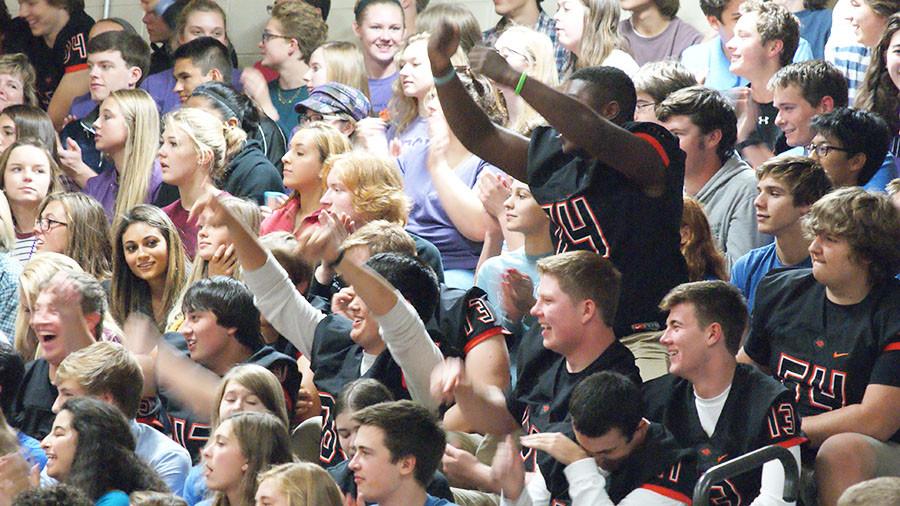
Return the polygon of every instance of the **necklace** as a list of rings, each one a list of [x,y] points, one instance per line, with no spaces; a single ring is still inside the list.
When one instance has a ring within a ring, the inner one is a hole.
[[[289,99],[285,100],[283,97],[283,91],[280,87],[276,87],[276,98],[278,102],[282,105],[292,105],[299,96],[304,89],[304,87],[302,86],[297,89]]]

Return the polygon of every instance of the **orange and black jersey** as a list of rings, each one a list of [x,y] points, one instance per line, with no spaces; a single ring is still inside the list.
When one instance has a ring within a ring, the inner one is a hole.
[[[573,250],[590,250],[609,258],[622,274],[622,286],[615,328],[617,335],[621,336],[640,331],[662,329],[666,320],[656,305],[671,288],[688,280],[686,266],[680,250],[680,232],[683,200],[684,154],[680,149],[676,138],[664,128],[652,123],[627,123],[625,128],[654,147],[665,170],[665,190],[659,197],[650,197],[636,184],[614,168],[598,161],[563,152],[558,132],[550,127],[537,127],[532,135],[528,157],[528,183],[534,197],[549,216],[551,223],[551,235],[557,253]]]
[[[503,335],[503,329],[497,319],[497,313],[484,291],[479,286],[465,290],[442,285],[439,304],[436,316],[426,324],[426,328],[445,357],[465,358],[468,353],[479,344],[493,337]]]
[[[750,333],[744,348],[746,352],[756,363],[769,367],[773,375],[789,389],[802,416],[812,416],[862,402],[865,391],[869,383],[900,387],[900,283],[895,279],[874,286],[864,300],[856,304],[844,306],[832,303],[827,299],[824,286],[816,281],[809,269],[773,271],[762,280],[757,291]],[[900,443],[900,431],[890,439]]]
[[[713,466],[765,446],[776,444],[789,448],[806,442],[800,430],[800,418],[790,393],[780,383],[749,365],[737,364],[730,391],[711,437],[703,430],[697,411],[693,385],[688,381],[670,374],[646,383],[643,388],[647,419],[663,424],[670,431],[679,445],[695,451],[700,475]],[[714,485],[712,495],[722,501],[714,504],[724,504],[726,499],[734,506],[751,503],[759,494],[761,483],[761,470],[757,469]]]

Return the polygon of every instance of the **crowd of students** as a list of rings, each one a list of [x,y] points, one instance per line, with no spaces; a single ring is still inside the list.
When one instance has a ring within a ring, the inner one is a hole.
[[[355,41],[327,41],[330,0],[277,0],[268,9],[256,65],[240,69],[228,33],[226,12],[213,0],[141,0],[149,42],[121,17],[93,21],[81,0],[19,0],[18,18],[0,8],[0,381],[0,505],[530,505],[689,505],[699,476],[712,467],[773,444],[787,449],[800,473],[799,504],[896,504],[900,497],[900,1],[839,0],[832,11],[823,1],[699,0],[713,37],[677,17],[679,0],[561,0],[553,17],[535,0],[496,0],[497,26],[483,28],[465,6],[421,0],[358,0],[353,7]],[[786,468],[774,461],[711,485],[711,503],[785,505]]]

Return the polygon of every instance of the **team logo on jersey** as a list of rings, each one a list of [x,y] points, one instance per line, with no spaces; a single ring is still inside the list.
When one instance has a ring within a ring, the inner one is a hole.
[[[781,353],[777,365],[776,375],[786,387],[795,391],[795,402],[801,403],[801,399],[805,399],[809,406],[828,411],[846,406],[846,392],[847,372],[814,364],[785,353]]]
[[[542,207],[556,227],[554,233],[557,238],[557,253],[573,250],[587,249],[608,258],[610,254],[610,248],[602,229],[586,197],[582,195],[557,202],[542,205]]]

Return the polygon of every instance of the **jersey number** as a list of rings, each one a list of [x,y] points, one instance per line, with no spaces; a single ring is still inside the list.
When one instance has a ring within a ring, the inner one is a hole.
[[[557,253],[561,253],[572,249],[587,249],[608,258],[610,253],[609,245],[599,224],[585,196],[580,196],[563,201],[542,205],[542,207],[556,226],[555,234],[558,240]]]
[[[782,353],[779,358],[777,376],[789,389],[791,383],[795,383],[795,402],[800,402],[801,397],[806,395],[810,406],[828,411],[844,407],[846,402],[845,390],[847,373],[843,371],[833,370]]]

